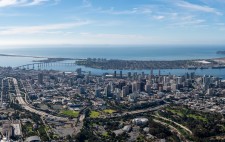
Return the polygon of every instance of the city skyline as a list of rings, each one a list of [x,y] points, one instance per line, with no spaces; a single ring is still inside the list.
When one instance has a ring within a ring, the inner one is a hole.
[[[225,41],[224,37],[225,31],[225,20],[223,19],[225,12],[225,2],[222,0],[174,0],[167,1],[163,0],[145,0],[141,1],[131,0],[125,0],[122,2],[118,0],[78,0],[74,1],[64,0],[2,0],[0,3],[0,45],[3,49],[7,45],[66,45],[135,45],[195,45],[224,45]]]

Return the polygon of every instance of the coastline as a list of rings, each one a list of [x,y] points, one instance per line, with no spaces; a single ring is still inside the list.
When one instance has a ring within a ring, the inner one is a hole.
[[[25,57],[38,58],[48,58],[46,57],[36,56],[24,55],[10,54],[0,54],[0,56],[13,57]]]
[[[177,60],[132,60],[114,59],[88,58],[84,59],[78,58],[72,58],[54,57],[56,58],[48,57],[34,56],[26,55],[6,54],[0,54],[0,56],[17,57],[24,57],[37,58],[37,60],[32,60],[32,63],[54,63],[66,61],[73,61],[73,63],[79,66],[87,67],[89,68],[105,70],[134,70],[155,69],[186,69],[190,70],[203,69],[216,69],[225,68],[225,57],[223,58],[202,59],[197,59]]]
[[[189,69],[191,70],[198,69],[221,68],[225,68],[225,58],[204,59],[190,60],[183,60],[163,61],[157,61],[151,60],[147,61],[131,60],[116,60],[96,59],[91,59],[89,58],[87,59],[76,61],[76,64],[82,66],[97,69],[101,69],[105,70],[109,69],[120,70],[126,70],[128,69],[133,70],[152,69]]]

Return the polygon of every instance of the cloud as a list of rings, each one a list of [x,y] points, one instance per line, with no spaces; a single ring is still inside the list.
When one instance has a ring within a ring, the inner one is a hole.
[[[198,19],[193,16],[184,16],[186,17],[182,17],[179,22],[171,24],[176,27],[178,26],[182,27],[193,26],[200,26],[204,25],[205,27],[205,24],[203,24],[207,21],[203,19]]]
[[[32,1],[25,4],[22,6],[29,6],[38,5],[42,3],[49,1],[47,0],[32,0]]]
[[[225,23],[219,22],[221,23],[215,23],[216,26],[225,26]]]
[[[80,35],[87,37],[103,38],[116,39],[149,39],[149,37],[143,36],[144,35],[132,34],[101,34],[103,33],[98,34],[86,33],[80,33]]]
[[[62,33],[59,32],[60,36],[47,36],[43,38],[43,36],[37,36],[34,38],[31,36],[25,37],[21,36],[17,36],[17,38],[13,38],[9,39],[4,37],[5,38],[0,38],[0,45],[41,45],[39,44],[47,45],[51,45],[70,44],[91,44],[89,45],[98,44],[108,44],[112,45],[123,44],[143,44],[154,43],[160,39],[154,37],[137,34],[123,34],[117,33],[119,34],[105,33],[91,33],[87,32],[87,33],[84,32],[79,34],[73,33],[66,33],[69,35],[64,35],[67,37],[63,38],[62,37]]]
[[[85,33],[80,33],[79,37],[81,42],[83,39],[83,43],[87,42],[91,44],[144,44],[155,43],[155,41],[158,41],[158,38],[153,36],[149,36],[138,34],[130,34],[112,33],[95,33],[83,32]]]
[[[88,0],[83,0],[83,6],[81,7],[88,8],[92,7],[92,3]]]
[[[161,15],[157,15],[159,16],[153,16],[154,19],[161,20],[165,18],[165,16]]]
[[[0,17],[14,17],[21,16],[25,16],[27,14],[14,13],[0,13]]]
[[[95,25],[101,27],[111,27],[122,26],[126,24],[124,21],[120,20],[108,20],[110,21],[104,20],[97,20],[99,21],[94,21]]]
[[[97,12],[109,14],[118,15],[122,15],[137,14],[148,14],[152,13],[152,11],[150,7],[146,6],[142,6],[138,7],[135,7],[131,9],[125,10],[115,10],[115,8],[113,7],[107,10],[99,9],[97,9]]]
[[[130,10],[117,11],[113,9],[115,8],[111,8],[110,10],[103,11],[101,12],[105,13],[103,12],[116,15],[122,15],[133,14],[137,13],[137,8],[134,8]]]
[[[56,2],[58,0],[0,0],[0,8],[2,7],[17,6],[32,6],[37,5],[50,1]]]
[[[1,27],[0,30],[0,35],[25,35],[29,34],[46,33],[51,33],[49,34],[55,33],[59,33],[60,31],[58,30],[63,30],[72,28],[89,24],[91,22],[89,21],[81,21],[77,22],[66,23],[54,24],[45,25],[33,26],[26,26],[20,27],[22,26],[16,27]]]
[[[205,12],[209,13],[213,13],[219,15],[224,15],[222,13],[218,11],[214,8],[204,5],[199,5],[190,3],[188,2],[183,1],[179,2],[176,4],[177,6],[192,10],[197,11]]]
[[[125,9],[119,10],[114,7],[109,8],[101,7],[102,6],[94,7],[96,6],[92,5],[92,1],[90,0],[82,0],[82,6],[78,7],[81,9],[85,11],[85,12],[98,13],[108,14],[117,15],[121,15],[138,14],[145,14],[152,13],[151,7],[148,6],[150,5],[141,5],[140,7],[140,5],[136,7],[133,7],[129,9]]]
[[[204,17],[195,16],[197,15],[192,15],[178,14],[173,17],[168,15],[174,15],[172,14],[168,14],[166,17],[167,22],[167,26],[164,27],[176,29],[180,28],[184,29],[182,28],[193,28],[195,27],[201,29],[199,28],[204,28],[209,26],[208,20],[203,18]]]

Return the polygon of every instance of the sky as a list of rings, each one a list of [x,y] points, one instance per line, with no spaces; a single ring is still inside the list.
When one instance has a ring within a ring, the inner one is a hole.
[[[190,45],[225,45],[225,0],[0,0],[0,46],[15,45],[102,45]]]

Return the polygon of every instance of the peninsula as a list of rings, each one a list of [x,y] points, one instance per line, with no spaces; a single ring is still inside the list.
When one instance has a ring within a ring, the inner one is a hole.
[[[10,54],[0,54],[0,56],[4,56],[13,57],[25,57],[38,58],[44,58],[46,57],[34,56],[28,55],[24,55]]]
[[[184,69],[194,69],[201,68],[199,69],[214,68],[225,68],[225,58],[208,59],[204,59],[200,60],[201,59],[195,60],[182,60],[162,61],[157,61],[151,60],[147,61],[133,60],[119,60],[113,59],[109,60],[105,59],[95,59],[87,58],[89,59],[85,59],[76,61],[77,66],[78,65],[81,65],[87,67],[95,68],[100,69],[121,69],[119,70],[128,69],[134,69],[132,70],[139,69]]]
[[[225,51],[218,51],[215,53],[220,54],[225,54]]]

